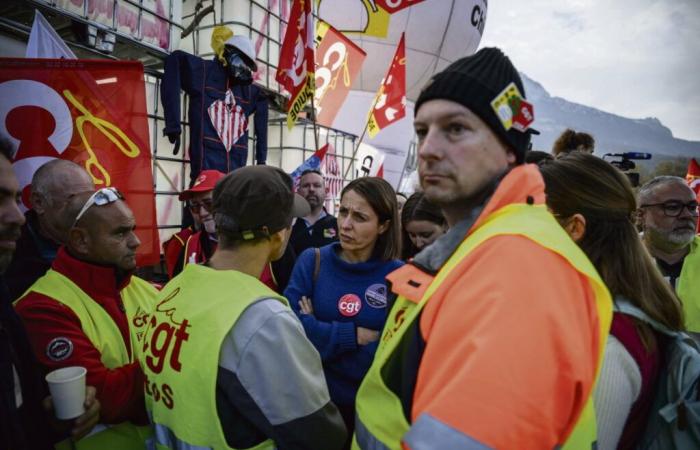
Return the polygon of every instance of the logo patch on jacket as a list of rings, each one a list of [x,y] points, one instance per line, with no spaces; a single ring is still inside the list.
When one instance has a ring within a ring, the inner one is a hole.
[[[46,351],[46,355],[50,360],[55,361],[62,361],[68,359],[72,355],[73,351],[73,344],[71,340],[66,337],[57,337],[50,341],[47,346]]]
[[[378,309],[387,307],[387,290],[385,285],[380,283],[369,286],[365,292],[365,299],[369,306]]]
[[[349,293],[342,296],[338,302],[338,309],[341,314],[346,317],[352,317],[358,314],[362,307],[362,303],[360,298],[357,295]]]
[[[326,238],[335,238],[337,234],[335,229],[333,228],[328,228],[323,230],[323,237]]]

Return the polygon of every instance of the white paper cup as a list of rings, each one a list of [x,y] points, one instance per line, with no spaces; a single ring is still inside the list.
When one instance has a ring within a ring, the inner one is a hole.
[[[65,420],[77,418],[85,412],[84,405],[86,397],[86,368],[78,366],[73,366],[59,369],[51,372],[45,377],[48,384],[51,395],[56,417],[61,420]]]

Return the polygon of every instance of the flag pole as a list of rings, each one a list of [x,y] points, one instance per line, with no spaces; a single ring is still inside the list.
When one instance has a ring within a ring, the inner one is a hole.
[[[314,93],[311,97],[312,119],[314,137],[315,145],[315,151],[319,151],[319,135],[317,123],[315,104],[315,88]]]
[[[372,115],[379,100],[382,95],[376,95],[373,103],[370,110],[370,113],[365,123],[365,125],[361,135],[360,135],[357,146],[354,148],[351,160],[351,164],[349,164],[345,171],[343,175],[343,181],[346,179],[352,165],[359,150],[359,146],[361,145],[362,141],[366,134],[368,129],[369,122],[371,119]]]

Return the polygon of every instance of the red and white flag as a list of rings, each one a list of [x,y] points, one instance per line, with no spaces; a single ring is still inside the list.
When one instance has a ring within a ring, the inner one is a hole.
[[[294,126],[299,114],[308,100],[314,96],[315,78],[314,37],[315,29],[311,0],[294,0],[292,7],[289,21],[282,45],[276,76],[277,82],[287,91],[291,94],[287,107],[287,124],[290,129]]]
[[[116,186],[124,195],[136,218],[136,234],[141,242],[137,252],[137,264],[142,265],[158,264],[160,258],[153,178],[143,66],[137,61],[0,58],[0,135],[5,136],[17,149],[11,161],[22,190],[23,207],[28,207],[31,180],[35,170],[48,161],[59,158],[72,161],[84,167],[98,187]]]
[[[375,137],[380,130],[401,119],[405,116],[406,98],[406,69],[405,46],[405,33],[402,33],[398,46],[390,67],[385,77],[382,82],[375,98],[373,109],[370,111],[367,129],[371,138]]]
[[[361,68],[366,56],[365,52],[342,33],[323,21],[319,21],[317,28],[316,41],[317,41],[315,78],[316,82],[315,103],[318,123],[328,127],[332,127],[336,115],[348,94],[356,76]]]

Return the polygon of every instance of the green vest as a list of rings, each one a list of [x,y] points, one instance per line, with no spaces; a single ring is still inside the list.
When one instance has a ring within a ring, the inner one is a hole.
[[[356,401],[356,432],[353,438],[353,449],[400,450],[402,437],[408,432],[410,425],[405,418],[400,398],[387,387],[382,375],[382,370],[392,354],[402,350],[398,344],[411,323],[419,319],[421,311],[452,270],[473,250],[489,238],[499,235],[522,235],[561,255],[577,270],[588,278],[595,294],[600,326],[600,343],[599,370],[612,317],[612,301],[609,293],[594,267],[575,243],[568,238],[559,225],[546,210],[545,206],[532,206],[512,203],[490,215],[484,224],[467,237],[439,271],[418,304],[399,296],[390,313],[373,363],[359,389]],[[573,431],[562,449],[593,449],[597,438],[597,428],[590,390],[589,397]],[[403,308],[406,312],[400,317],[401,323],[395,323],[395,312]]]
[[[681,300],[683,305],[686,329],[690,332],[696,333],[700,333],[700,236],[696,236],[690,245],[690,251],[684,260],[680,276],[676,284],[676,293]]]
[[[141,364],[146,376],[146,404],[156,431],[156,449],[186,448],[229,449],[217,415],[216,390],[220,347],[225,338],[246,308],[262,298],[274,298],[288,305],[285,299],[251,276],[232,270],[221,271],[194,264],[187,264],[181,273],[170,282],[160,293],[154,310],[151,314],[143,345]],[[274,449],[274,442],[268,440],[254,447],[255,450]]]
[[[130,282],[120,293],[129,325],[132,351],[130,355],[118,326],[104,309],[67,277],[53,270],[49,270],[44,276],[37,280],[15,304],[22,301],[29,292],[35,292],[54,299],[70,309],[80,320],[82,329],[86,336],[100,353],[102,362],[109,370],[135,362],[143,330],[140,328],[145,325],[144,314],[152,308],[157,291],[153,286],[138,277],[132,276]],[[76,450],[120,450],[143,449],[147,438],[152,434],[149,426],[140,427],[127,422],[116,425],[104,426],[98,425],[95,429],[104,428],[74,443]],[[67,450],[72,448],[67,439],[56,445],[59,450]]]

